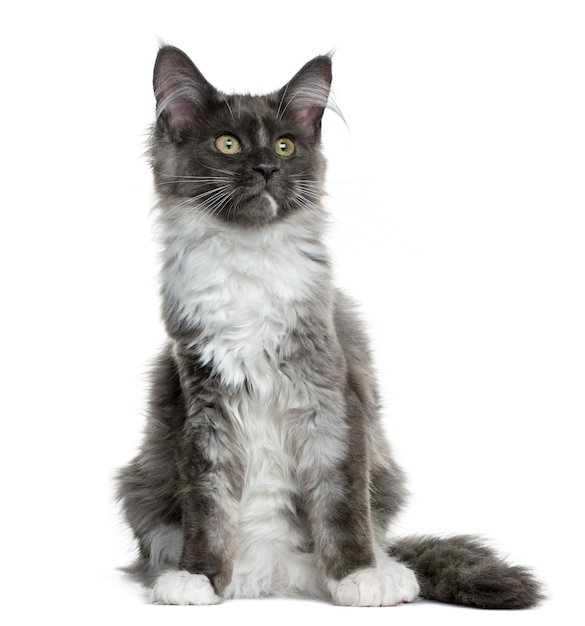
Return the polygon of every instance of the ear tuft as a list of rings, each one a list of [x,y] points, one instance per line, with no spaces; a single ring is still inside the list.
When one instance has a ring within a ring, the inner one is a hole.
[[[154,68],[153,85],[157,104],[156,117],[159,127],[168,132],[174,142],[179,142],[183,140],[185,132],[196,124],[198,113],[204,105],[213,95],[215,91],[184,52],[172,46],[164,46],[159,51]]]

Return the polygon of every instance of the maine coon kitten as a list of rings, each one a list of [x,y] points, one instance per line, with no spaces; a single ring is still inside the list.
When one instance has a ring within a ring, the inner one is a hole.
[[[473,537],[387,539],[387,529],[404,501],[403,476],[392,457],[381,428],[377,386],[364,332],[351,302],[332,285],[330,261],[323,243],[326,215],[322,202],[325,165],[320,146],[321,115],[328,104],[331,79],[331,57],[320,56],[307,63],[282,89],[266,96],[227,95],[215,90],[180,49],[162,47],[153,72],[158,115],[153,129],[151,151],[163,248],[161,282],[162,312],[170,340],[154,366],[147,428],[140,454],[118,474],[118,495],[139,547],[139,567],[151,582],[153,602],[175,604],[212,604],[224,598],[278,595],[304,595],[325,598],[342,605],[389,605],[413,601],[420,593],[428,598],[486,608],[517,608],[532,606],[541,598],[539,585],[525,568],[509,566]]]

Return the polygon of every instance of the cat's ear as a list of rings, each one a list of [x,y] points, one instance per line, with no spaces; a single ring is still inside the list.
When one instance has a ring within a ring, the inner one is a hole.
[[[164,46],[159,50],[154,69],[153,84],[157,105],[156,116],[159,127],[169,133],[174,142],[181,142],[186,131],[195,125],[200,111],[208,100],[214,97],[215,91],[213,87],[203,76],[185,53],[172,46]]]
[[[281,102],[279,111],[281,115],[292,114],[309,135],[316,139],[320,136],[321,120],[325,109],[328,105],[330,93],[332,76],[331,56],[318,56],[307,63],[280,92]]]

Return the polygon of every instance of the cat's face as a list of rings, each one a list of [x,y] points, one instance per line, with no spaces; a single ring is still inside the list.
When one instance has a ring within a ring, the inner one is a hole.
[[[264,225],[287,217],[300,211],[310,211],[320,202],[325,165],[320,150],[320,132],[321,118],[328,99],[331,77],[330,57],[318,57],[309,63],[281,90],[266,96],[224,95],[209,84],[184,53],[171,46],[160,49],[155,67],[154,84],[158,107],[158,116],[153,137],[152,156],[157,192],[175,203],[167,202],[175,210],[194,211],[247,227]]]

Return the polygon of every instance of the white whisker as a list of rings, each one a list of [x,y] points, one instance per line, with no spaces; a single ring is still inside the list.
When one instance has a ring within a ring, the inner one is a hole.
[[[222,98],[224,101],[233,119],[235,120],[235,116],[234,115],[231,107],[225,95],[223,94],[221,94]]]

